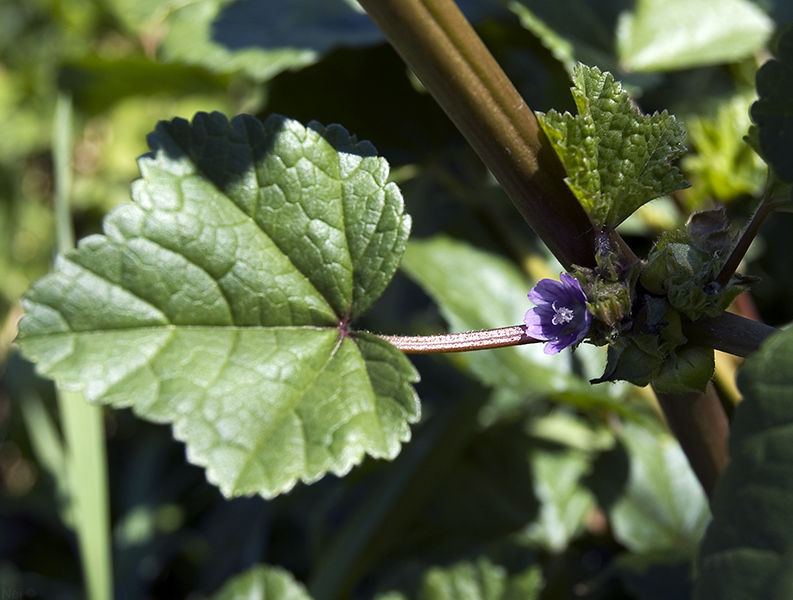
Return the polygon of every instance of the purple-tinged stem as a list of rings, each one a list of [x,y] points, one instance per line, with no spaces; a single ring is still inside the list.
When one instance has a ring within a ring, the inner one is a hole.
[[[459,333],[421,336],[401,336],[383,335],[379,336],[404,352],[418,354],[458,352],[489,349],[520,345],[544,341],[527,336],[524,324],[500,328]]]
[[[723,287],[727,286],[732,276],[739,266],[766,217],[774,210],[773,204],[766,195],[742,233],[740,238],[732,250],[724,265],[715,279],[714,282]]]

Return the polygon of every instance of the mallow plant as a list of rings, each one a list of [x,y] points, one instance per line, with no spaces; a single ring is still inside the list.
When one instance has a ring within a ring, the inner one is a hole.
[[[780,36],[776,56],[760,68],[747,143],[768,164],[766,187],[752,218],[738,231],[720,206],[692,212],[684,226],[666,231],[639,257],[617,229],[643,205],[689,187],[676,163],[684,153],[684,124],[666,111],[645,115],[610,72],[581,63],[570,65],[575,112],[532,112],[451,0],[359,0],[424,87],[444,109],[562,268],[522,288],[514,268],[446,238],[410,241],[411,219],[384,157],[339,124],[302,123],[275,113],[264,119],[208,113],[160,122],[148,138],[150,152],[138,159],[141,177],[132,184],[132,201],[114,209],[104,218],[103,230],[58,256],[52,272],[37,280],[24,296],[18,340],[22,353],[65,392],[81,394],[88,403],[130,408],[141,418],[170,425],[188,457],[226,497],[258,495],[271,499],[331,475],[346,477],[367,457],[392,460],[402,453],[421,417],[420,374],[407,355],[448,352],[483,385],[499,386],[504,408],[529,394],[551,394],[570,360],[600,361],[594,373],[563,385],[587,387],[590,406],[626,417],[619,434],[636,453],[667,455],[663,445],[633,434],[632,408],[614,399],[614,390],[648,385],[708,499],[686,527],[693,539],[705,533],[693,565],[696,598],[785,598],[791,594],[793,462],[793,336],[727,311],[757,280],[738,270],[763,221],[776,210],[790,209],[793,174],[793,32]],[[473,546],[463,561],[427,569],[414,591],[422,598],[551,598],[539,561],[510,570],[492,552]],[[435,300],[455,331],[436,335],[394,335],[357,325],[401,269]],[[581,487],[592,462],[576,462],[572,472],[554,468],[556,454],[537,454],[534,495],[547,500],[566,485],[577,494],[565,506],[570,530],[555,534],[546,511],[522,538],[553,552],[574,537],[595,499]],[[280,567],[257,566],[227,584],[216,597],[331,598],[346,594],[331,555],[306,588]],[[743,398],[729,422],[713,383],[716,350],[748,358],[737,379]],[[496,302],[488,306],[487,279],[515,292],[509,302],[522,308],[523,322],[503,321]],[[522,347],[543,346],[544,368],[528,378]],[[480,307],[476,313],[437,282],[451,277]],[[403,598],[412,592],[382,587],[380,598]],[[627,535],[638,552],[655,549]],[[668,465],[668,478],[690,467]],[[643,522],[652,533],[654,514],[647,514]],[[683,496],[668,500],[694,506]]]

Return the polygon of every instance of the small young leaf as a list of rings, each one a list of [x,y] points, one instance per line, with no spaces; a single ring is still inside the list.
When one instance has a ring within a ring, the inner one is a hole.
[[[681,143],[685,136],[684,130],[674,117],[666,112],[645,116],[632,104],[628,95],[610,73],[604,73],[595,67],[580,65],[573,74],[574,83],[573,94],[579,112],[577,116],[552,110],[546,114],[538,113],[539,121],[568,172],[567,184],[598,226],[615,227],[646,202],[687,186],[678,169],[670,164],[685,151]]]
[[[793,183],[793,26],[779,38],[777,51],[778,57],[765,63],[757,72],[756,82],[759,99],[751,106],[751,117],[757,125],[760,149],[766,161],[772,166],[777,177],[787,183]]]
[[[385,289],[400,261],[411,224],[398,189],[387,181],[388,167],[368,143],[361,143],[339,126],[302,125],[276,115],[262,122],[244,115],[229,122],[222,114],[197,114],[192,123],[179,119],[160,123],[148,139],[153,152],[139,159],[142,178],[133,184],[133,202],[120,206],[105,219],[104,234],[87,237],[76,250],[57,259],[55,271],[34,283],[23,301],[27,314],[21,322],[19,342],[24,353],[65,389],[81,390],[89,401],[132,407],[141,417],[173,424],[175,437],[186,442],[189,461],[207,467],[207,477],[227,495],[260,494],[269,497],[289,489],[299,480],[311,482],[328,472],[344,474],[367,453],[376,457],[395,457],[420,409],[412,386],[418,375],[402,353],[373,335],[347,332],[348,322],[363,313]]]

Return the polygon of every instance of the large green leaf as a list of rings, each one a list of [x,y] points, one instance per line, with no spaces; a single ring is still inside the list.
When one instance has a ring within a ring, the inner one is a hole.
[[[775,174],[783,181],[789,183],[793,182],[793,26],[780,37],[777,50],[778,58],[767,62],[757,71],[756,82],[759,99],[751,106],[751,115],[756,125],[760,149],[766,161],[773,166]]]
[[[175,437],[186,442],[189,460],[207,467],[207,477],[229,495],[260,493],[268,497],[291,488],[299,478],[310,483],[328,472],[344,474],[367,453],[377,457],[393,457],[410,434],[408,423],[418,418],[418,403],[411,385],[418,375],[402,353],[373,335],[348,331],[348,323],[366,310],[385,288],[398,265],[411,226],[398,189],[387,180],[388,166],[367,142],[359,142],[339,126],[302,125],[274,114],[264,123],[244,115],[229,122],[222,114],[197,114],[192,123],[180,119],[160,123],[148,140],[153,151],[138,161],[143,178],[133,183],[133,202],[120,206],[105,219],[104,234],[84,238],[77,250],[58,258],[54,272],[34,283],[23,302],[27,313],[20,325],[19,343],[24,353],[65,389],[81,390],[89,401],[131,407],[144,418],[173,423]]]
[[[296,581],[290,573],[280,568],[267,565],[258,565],[227,581],[221,589],[212,596],[212,600],[312,600],[310,596],[302,584]]]
[[[256,80],[265,81],[286,70],[296,70],[315,63],[337,48],[359,48],[384,43],[383,35],[355,0],[196,0],[184,2],[166,18],[168,29],[162,44],[162,55],[165,60],[204,67],[210,72],[227,74],[241,72]],[[499,4],[484,0],[461,0],[457,3],[471,21],[476,21],[498,12]],[[138,8],[129,8],[130,0],[112,0],[123,14],[138,12]],[[154,5],[152,9],[161,11],[163,7]]]
[[[71,93],[75,104],[80,110],[95,114],[106,113],[111,106],[135,96],[150,98],[159,94],[176,96],[204,94],[223,94],[228,86],[228,78],[211,75],[202,69],[174,64],[162,64],[143,57],[133,57],[111,60],[94,56],[88,56],[64,64],[61,68],[58,79],[59,86]]]
[[[737,61],[750,56],[760,51],[773,30],[773,21],[748,0],[721,0],[717,3],[710,0],[638,0],[633,11],[624,13],[618,28],[618,51],[620,63],[625,69],[633,71],[665,71]]]
[[[533,487],[540,504],[537,517],[524,531],[525,537],[551,553],[562,553],[568,546],[584,529],[585,521],[594,507],[594,498],[590,491],[582,485],[581,479],[590,469],[591,457],[581,451],[566,449],[557,451],[535,451],[528,457],[531,465]]]
[[[241,71],[253,79],[264,81],[285,70],[301,68],[314,63],[334,48],[365,46],[382,42],[382,35],[367,16],[349,0],[278,0],[254,1],[209,0],[187,3],[167,17],[168,32],[163,41],[163,56],[166,60],[202,66],[215,73],[232,73]]]
[[[662,552],[676,550],[690,550],[699,542],[710,514],[706,497],[679,444],[672,435],[649,423],[644,427],[636,423],[626,422],[617,436],[628,454],[630,461],[628,480],[617,500],[607,507],[616,540],[635,553]]]
[[[616,68],[617,63],[614,53],[614,30],[619,13],[628,8],[621,2],[605,2],[601,0],[567,0],[563,2],[549,2],[542,0],[509,0],[508,7],[520,17],[521,24],[539,38],[542,42],[565,67],[571,74],[580,60],[586,64],[597,64],[606,69]]]
[[[547,114],[537,113],[540,123],[562,161],[568,174],[567,184],[598,226],[616,227],[645,203],[686,186],[678,169],[670,164],[685,151],[681,143],[686,134],[682,127],[667,111],[643,116],[633,104],[627,93],[611,74],[580,64],[573,74],[573,94],[579,114],[575,116],[551,110]]]
[[[744,398],[735,411],[729,440],[730,462],[717,488],[713,504],[713,518],[701,547],[699,577],[695,590],[695,599],[718,598],[725,600],[762,598],[770,600],[781,600],[793,597],[793,368],[793,330],[788,329],[770,338],[757,353],[748,359],[739,373],[738,384]]]

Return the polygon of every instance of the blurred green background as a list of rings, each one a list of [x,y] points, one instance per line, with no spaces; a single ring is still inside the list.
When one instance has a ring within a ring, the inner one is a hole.
[[[529,281],[558,274],[560,268],[525,224],[451,123],[351,0],[134,1],[130,0],[0,0],[0,555],[0,590],[35,590],[36,598],[82,598],[84,589],[60,461],[55,392],[13,348],[22,294],[52,263],[55,251],[53,136],[57,99],[72,99],[71,218],[78,238],[101,231],[102,215],[129,198],[129,184],[137,175],[136,158],[147,151],[146,135],[159,120],[217,110],[229,115],[280,113],[303,122],[337,123],[374,144],[389,161],[415,225],[405,268],[359,327],[390,333],[423,333],[463,327],[493,318],[486,296],[458,305],[448,291],[466,286],[505,295]],[[591,388],[578,384],[602,369],[602,354],[585,347],[561,368],[549,367],[540,354],[481,354],[452,358],[417,358],[424,417],[402,455],[392,464],[368,460],[344,479],[329,477],[268,502],[258,498],[223,499],[171,437],[169,428],[139,421],[128,410],[104,410],[107,441],[116,598],[209,598],[230,576],[258,563],[280,564],[308,585],[315,598],[366,597],[395,589],[413,598],[429,567],[485,557],[511,575],[539,568],[538,598],[688,598],[692,559],[709,511],[697,485],[648,392],[624,385]],[[689,152],[680,164],[692,188],[649,204],[621,227],[624,235],[641,256],[663,229],[681,225],[692,210],[724,202],[737,229],[749,218],[765,182],[765,167],[744,142],[757,67],[769,58],[777,32],[793,20],[793,4],[785,1],[713,0],[564,0],[559,2],[470,0],[459,3],[533,110],[573,110],[568,73],[577,60],[611,70],[646,112],[667,109],[685,122]],[[791,214],[775,214],[761,230],[743,269],[762,278],[742,307],[776,326],[793,320],[793,249],[786,238],[793,224]],[[736,361],[720,356],[717,384],[728,405],[738,399],[733,384]],[[493,298],[494,306],[521,307],[529,283],[519,298]],[[432,270],[439,265],[449,277],[438,282]]]

